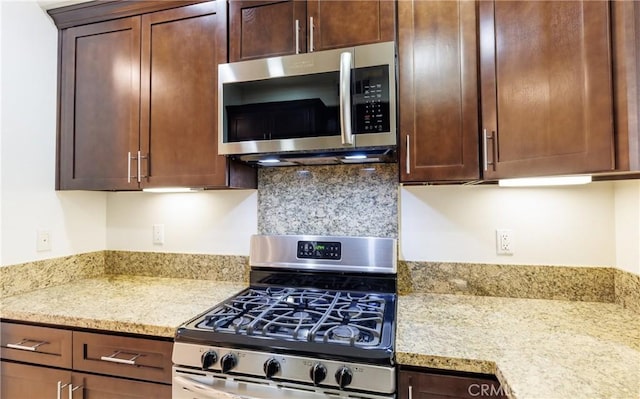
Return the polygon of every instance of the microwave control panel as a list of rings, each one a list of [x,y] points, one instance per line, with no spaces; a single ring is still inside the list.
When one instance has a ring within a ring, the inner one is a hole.
[[[371,67],[357,68],[353,70],[352,82],[353,82],[352,92],[353,114],[354,124],[353,122],[354,133],[365,133],[390,132],[389,69],[388,65],[380,65]]]

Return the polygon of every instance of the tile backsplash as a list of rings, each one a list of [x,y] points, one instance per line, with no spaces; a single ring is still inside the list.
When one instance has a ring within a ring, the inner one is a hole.
[[[398,172],[396,164],[378,164],[372,165],[353,165],[265,168],[259,170],[258,187],[258,233],[263,234],[301,234],[388,237],[398,238]]]

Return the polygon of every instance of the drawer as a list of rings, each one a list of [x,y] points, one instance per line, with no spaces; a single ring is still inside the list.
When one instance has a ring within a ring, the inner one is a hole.
[[[171,370],[172,364],[171,357],[173,342],[131,337],[126,337],[104,334],[73,331],[73,368],[76,370],[158,382],[171,384]]]
[[[6,322],[2,322],[0,325],[1,336],[0,341],[0,358],[32,363],[45,366],[51,366],[63,368],[71,368],[72,364],[72,332],[68,330],[46,327],[36,326]]]

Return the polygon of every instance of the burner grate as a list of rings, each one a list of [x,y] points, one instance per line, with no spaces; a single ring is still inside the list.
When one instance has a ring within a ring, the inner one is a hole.
[[[385,300],[380,296],[375,294],[290,288],[252,288],[242,294],[236,296],[207,314],[197,327],[214,331],[300,341],[332,343],[357,347],[374,347],[380,343],[385,309]]]

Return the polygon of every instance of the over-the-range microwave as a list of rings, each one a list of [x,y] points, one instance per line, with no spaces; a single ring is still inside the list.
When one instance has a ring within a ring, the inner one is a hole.
[[[397,140],[396,125],[396,53],[394,41],[346,48],[224,64],[219,65],[218,94],[219,154],[231,155],[246,162],[264,165],[326,164],[335,163],[378,162],[394,160]]]

